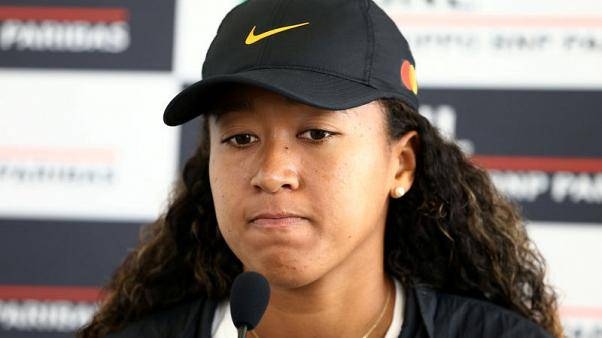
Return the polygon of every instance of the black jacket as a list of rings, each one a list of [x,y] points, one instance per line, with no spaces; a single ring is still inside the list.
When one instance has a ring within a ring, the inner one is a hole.
[[[552,338],[549,334],[536,324],[511,311],[487,302],[455,295],[446,294],[422,287],[406,288],[404,318],[400,338],[470,338],[475,337],[498,338],[537,338],[541,337]],[[210,338],[213,317],[217,304],[212,300],[198,299],[180,305],[172,309],[152,315],[129,325],[124,330],[107,336],[113,338],[129,338],[133,337],[146,338],[164,337],[175,338]]]

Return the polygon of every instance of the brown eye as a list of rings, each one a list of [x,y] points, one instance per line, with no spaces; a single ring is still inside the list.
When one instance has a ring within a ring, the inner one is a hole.
[[[250,134],[238,134],[227,138],[222,142],[227,143],[237,147],[242,147],[253,143],[257,141],[259,139],[255,136]]]
[[[310,129],[300,134],[300,137],[308,139],[314,141],[319,141],[325,139],[334,135],[334,133],[325,130],[317,129]]]

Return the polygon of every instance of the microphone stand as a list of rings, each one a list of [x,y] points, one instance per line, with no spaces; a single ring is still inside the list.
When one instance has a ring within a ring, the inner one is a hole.
[[[239,327],[237,331],[238,331],[238,338],[246,338],[247,331],[247,327],[248,326],[244,325],[240,327]]]

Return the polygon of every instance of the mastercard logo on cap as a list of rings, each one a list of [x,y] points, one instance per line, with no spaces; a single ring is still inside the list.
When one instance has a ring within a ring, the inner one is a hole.
[[[417,96],[418,88],[416,80],[415,68],[408,60],[404,60],[401,67],[401,76],[402,82],[407,89],[411,91]]]

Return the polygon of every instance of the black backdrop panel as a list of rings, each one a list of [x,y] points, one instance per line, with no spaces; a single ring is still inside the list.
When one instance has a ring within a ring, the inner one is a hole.
[[[114,270],[138,241],[140,224],[82,221],[36,220],[0,219],[0,266],[2,270],[0,277],[0,292],[5,294],[7,288],[24,288],[20,296],[10,296],[0,297],[0,337],[13,338],[45,337],[50,338],[73,337],[73,330],[87,320],[94,309],[97,298],[86,295],[77,295],[80,289],[88,290],[88,294],[106,284]],[[47,296],[54,288],[60,288],[59,296]]]
[[[121,223],[78,221],[35,220],[18,220],[0,219],[0,265],[2,269],[0,276],[0,284],[101,286],[105,284],[113,271],[125,256],[128,250],[136,245],[141,225],[136,223]]]
[[[472,140],[475,145],[475,154],[484,154],[540,156],[602,157],[602,134],[599,130],[602,126],[602,91],[530,90],[428,89],[420,92],[421,103],[434,106],[449,105],[456,111],[458,120],[456,133],[458,138]]]

